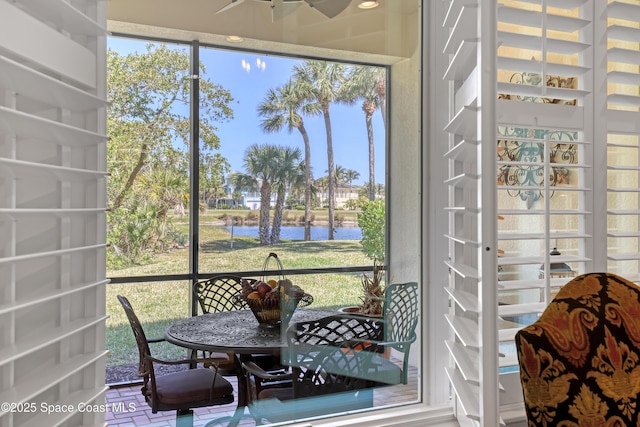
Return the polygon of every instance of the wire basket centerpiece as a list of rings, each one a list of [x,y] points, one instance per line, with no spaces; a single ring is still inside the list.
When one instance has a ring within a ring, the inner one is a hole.
[[[295,310],[299,307],[309,306],[313,301],[313,297],[305,292],[284,276],[282,264],[276,253],[270,253],[263,265],[264,275],[261,280],[242,279],[242,293],[235,296],[235,301],[239,306],[243,301],[250,308],[260,325],[271,327],[277,327],[283,324],[288,324]],[[266,273],[269,269],[270,262],[276,262],[278,272],[275,278],[267,278]]]

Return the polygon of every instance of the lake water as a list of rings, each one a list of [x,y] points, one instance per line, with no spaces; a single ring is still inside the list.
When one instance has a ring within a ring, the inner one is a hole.
[[[362,233],[360,227],[335,227],[334,240],[362,240]],[[296,240],[304,240],[304,226],[282,226],[280,236],[281,239]],[[236,226],[233,227],[233,236],[247,236],[258,237],[258,226]],[[328,227],[324,226],[311,226],[311,240],[317,241],[322,240],[327,240],[328,234]],[[227,225],[225,228],[231,233],[232,227]]]

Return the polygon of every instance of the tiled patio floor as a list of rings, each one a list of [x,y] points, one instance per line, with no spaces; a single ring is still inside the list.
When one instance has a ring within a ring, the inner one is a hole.
[[[153,414],[144,400],[140,391],[140,385],[112,388],[106,392],[107,402],[112,410],[106,413],[106,419],[108,426],[127,427],[175,427],[175,411],[160,412]],[[376,406],[416,401],[418,397],[417,386],[417,375],[416,368],[411,368],[409,374],[409,384],[379,388],[374,393],[374,402]],[[205,408],[194,409],[194,427],[200,427],[217,417],[232,416],[236,407],[236,402],[230,404]],[[254,419],[245,416],[240,422],[239,427],[255,426]],[[233,377],[227,377],[233,385],[235,391],[237,383]]]

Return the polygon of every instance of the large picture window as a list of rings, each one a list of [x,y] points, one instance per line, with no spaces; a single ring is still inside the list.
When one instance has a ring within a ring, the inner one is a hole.
[[[161,38],[144,36],[121,29],[108,39],[108,90],[111,101],[109,111],[109,160],[108,276],[107,301],[115,301],[116,294],[133,295],[157,334],[182,317],[200,313],[189,290],[194,282],[223,273],[257,280],[282,274],[313,297],[313,307],[330,310],[362,306],[375,269],[383,288],[392,283],[420,280],[418,211],[419,199],[413,196],[410,203],[393,203],[419,191],[419,134],[412,125],[420,122],[419,91],[406,95],[407,86],[420,87],[419,58],[394,57],[400,50],[378,54],[329,48],[308,49],[301,46],[260,44],[259,50],[251,39],[244,45],[208,43],[205,36],[197,41],[170,32]],[[108,304],[107,347],[134,348],[133,338],[126,336],[126,320],[117,304]],[[112,352],[107,367],[107,383],[134,379],[137,359],[123,351]],[[411,352],[409,384],[396,405],[418,401],[419,344]],[[277,253],[284,270],[265,271],[264,260],[272,252]],[[412,46],[417,42],[418,32],[408,31]],[[419,18],[416,13],[409,29],[416,30]],[[389,405],[384,399],[377,399],[375,407]],[[402,52],[417,52],[405,46]]]

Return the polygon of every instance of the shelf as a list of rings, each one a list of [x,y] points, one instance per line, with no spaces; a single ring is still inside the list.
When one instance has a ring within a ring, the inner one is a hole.
[[[448,340],[444,340],[447,347],[465,382],[475,385],[480,385],[478,374],[479,370],[477,352],[470,351],[459,343]]]
[[[83,319],[79,319],[68,323],[63,326],[58,326],[47,331],[47,336],[34,337],[15,346],[15,344],[3,347],[0,351],[0,366],[14,361],[36,352],[50,345],[61,341],[66,338],[103,322],[109,317],[107,315],[102,317]]]
[[[635,21],[640,21],[640,6],[636,4],[625,3],[618,1],[613,1],[607,5],[607,16],[610,18],[616,18],[624,20]]]
[[[104,36],[108,34],[107,30],[83,13],[71,5],[69,1],[61,0],[48,0],[44,2],[41,0],[15,0],[17,5],[23,6],[22,8],[32,16],[42,21],[55,23],[56,27],[62,28],[72,34],[94,36]]]
[[[458,80],[464,80],[469,75],[470,75],[477,62],[477,50],[478,42],[475,40],[462,40],[456,52],[453,56],[447,69],[442,79],[451,81]]]
[[[55,257],[68,255],[79,252],[86,251],[93,251],[97,249],[102,249],[106,248],[106,244],[98,244],[96,245],[85,246],[74,248],[62,249],[58,250],[32,253],[23,255],[4,257],[0,258],[0,265],[5,264],[21,262],[39,259],[49,257]]]
[[[478,387],[473,386],[465,381],[461,376],[458,370],[455,370],[447,367],[445,370],[449,378],[451,386],[458,398],[458,402],[464,414],[472,420],[480,422],[480,416],[479,405],[480,399]]]
[[[608,39],[618,40],[631,42],[636,44],[639,39],[640,41],[640,28],[635,28],[617,25],[613,25],[608,27],[606,32]]]
[[[28,307],[39,304],[60,299],[68,295],[81,292],[98,286],[105,285],[110,281],[108,280],[105,280],[97,282],[76,285],[72,288],[64,289],[57,289],[53,291],[45,292],[40,294],[35,298],[27,298],[26,300],[14,301],[8,304],[0,305],[0,315],[21,310]]]
[[[80,146],[96,145],[107,141],[107,136],[66,124],[42,118],[0,106],[0,131],[15,133],[19,137],[32,138],[44,141],[49,141],[58,145],[75,147]]]
[[[61,81],[48,76],[5,57],[0,55],[0,84],[19,94],[38,100],[50,106],[64,108],[73,111],[86,111],[106,107],[107,102],[89,93],[76,88]]]
[[[508,46],[523,49],[542,51],[543,42],[544,42],[548,53],[556,53],[566,55],[574,55],[582,52],[588,49],[590,44],[574,41],[558,39],[547,37],[543,41],[543,37],[503,31],[497,31],[497,37],[499,46]]]
[[[108,176],[107,172],[83,169],[71,168],[53,165],[16,160],[0,158],[0,168],[7,169],[12,177],[32,177],[34,173],[42,173],[54,175],[60,179],[88,180]]]
[[[459,289],[454,289],[446,287],[445,286],[445,290],[456,304],[464,311],[467,312],[479,313],[478,301],[478,297],[468,292],[463,291]]]
[[[498,21],[512,24],[538,28],[542,28],[543,24],[543,18],[546,19],[546,29],[565,32],[572,32],[580,30],[584,28],[592,22],[588,20],[570,17],[550,14],[509,7],[504,5],[498,5],[497,10]]]
[[[510,161],[498,161],[497,164],[499,166],[516,166],[533,167],[544,168],[545,164],[540,162],[514,161]],[[575,163],[549,163],[549,168],[579,169],[590,169],[593,167],[590,165]],[[555,188],[567,188],[554,186],[550,188],[552,190]]]
[[[469,40],[473,40],[477,38],[477,22],[478,4],[466,5],[462,7],[443,50],[443,52],[451,54],[455,53],[462,41],[466,39]]]

